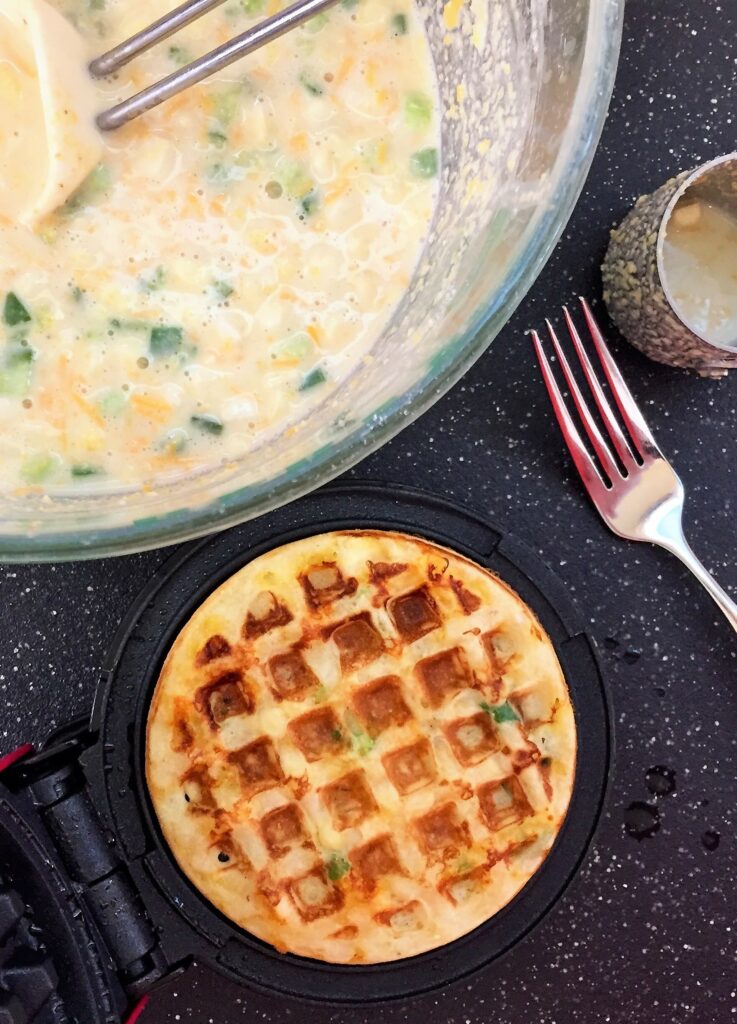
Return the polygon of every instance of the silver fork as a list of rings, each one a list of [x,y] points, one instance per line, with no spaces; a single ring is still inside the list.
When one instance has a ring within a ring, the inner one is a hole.
[[[99,115],[96,122],[101,130],[114,130],[271,41],[338,2],[338,0],[297,0],[297,2],[245,31],[231,40]],[[114,73],[137,56],[222,4],[226,0],[187,0],[174,10],[91,62],[89,70],[93,77],[105,77]]]
[[[563,310],[566,323],[575,351],[609,437],[609,442],[605,439],[578,385],[552,324],[546,320],[549,335],[576,410],[599,463],[592,458],[557,383],[538,333],[531,332],[540,367],[557,420],[576,467],[595,506],[608,526],[622,538],[654,543],[673,553],[684,563],[717,603],[733,628],[737,631],[737,605],[717,583],[695,555],[685,538],[682,526],[684,490],[681,480],[658,446],[616,364],[586,301],[581,297],[581,305],[594,346],[626,430],[622,430],[567,308]]]

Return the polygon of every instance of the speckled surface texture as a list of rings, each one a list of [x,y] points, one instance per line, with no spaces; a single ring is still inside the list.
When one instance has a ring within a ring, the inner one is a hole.
[[[582,494],[551,417],[524,331],[578,293],[600,295],[598,269],[610,231],[636,199],[679,171],[734,148],[737,101],[737,0],[629,0],[622,61],[611,115],[583,197],[555,255],[514,319],[462,383],[422,419],[358,468],[357,476],[404,481],[469,502],[512,529],[558,571],[590,619],[615,700],[618,758],[606,818],[585,868],[547,920],[504,962],[460,985],[408,1005],[338,1012],[255,995],[199,969],[156,994],[144,1016],[144,1024],[264,1022],[268,1024],[361,1024],[381,1018],[385,1024],[594,1024],[612,1022],[726,1024],[737,1019],[737,929],[735,811],[737,784],[737,640],[706,596],[673,558],[651,548],[619,541],[607,532]],[[0,693],[5,704],[0,731],[0,749],[42,737],[50,727],[90,708],[96,669],[115,624],[166,553],[161,552],[104,563],[0,570]],[[726,587],[737,593],[734,531],[737,497],[734,455],[737,424],[737,376],[714,382],[654,364],[613,338],[615,352],[663,447],[676,463],[687,487],[687,530],[695,547]],[[637,800],[659,808],[660,829],[641,842],[625,832],[625,811]],[[646,772],[659,764],[674,770],[675,792],[657,797],[647,788]]]

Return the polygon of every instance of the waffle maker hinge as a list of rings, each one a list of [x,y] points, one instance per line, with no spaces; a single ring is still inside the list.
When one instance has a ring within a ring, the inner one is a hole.
[[[50,737],[44,749],[36,755],[23,760],[16,768],[30,794],[66,870],[102,940],[122,985],[132,1000],[149,991],[172,972],[161,949],[157,932],[150,920],[128,870],[117,854],[115,841],[106,829],[90,797],[80,756],[94,741],[88,730],[87,719],[73,723]]]

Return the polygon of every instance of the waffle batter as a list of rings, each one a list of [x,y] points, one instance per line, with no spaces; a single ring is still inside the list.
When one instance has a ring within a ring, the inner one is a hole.
[[[343,0],[342,4],[104,139],[101,161],[64,204],[31,227],[0,216],[0,442],[5,490],[91,488],[120,484],[145,485],[243,454],[266,434],[298,420],[366,357],[409,283],[432,217],[439,166],[439,124],[433,67],[421,20],[407,0]],[[107,108],[278,9],[275,0],[231,0],[96,88],[98,109]],[[170,1],[53,0],[53,6],[76,26],[91,58],[171,9]],[[10,56],[0,56],[0,98],[28,85]]]

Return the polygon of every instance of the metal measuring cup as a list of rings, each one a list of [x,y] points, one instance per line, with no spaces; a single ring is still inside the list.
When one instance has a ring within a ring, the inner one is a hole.
[[[602,267],[604,298],[611,317],[623,335],[651,359],[671,365],[693,369],[703,376],[717,378],[726,375],[729,369],[737,366],[737,348],[715,343],[692,330],[679,316],[669,288],[663,253],[668,224],[674,211],[685,198],[710,203],[737,217],[737,151],[715,159],[670,180],[652,194],[641,197],[622,223],[612,231],[609,245]]]

